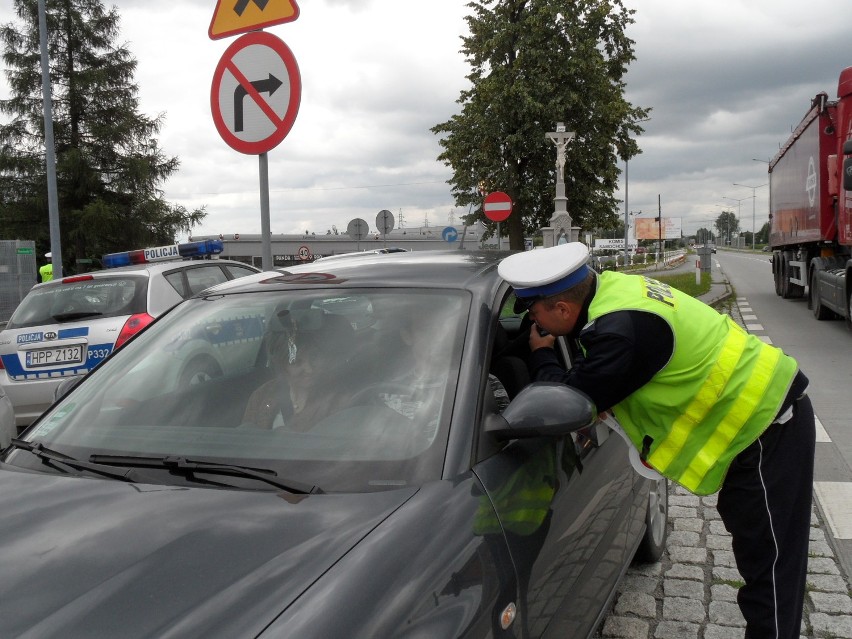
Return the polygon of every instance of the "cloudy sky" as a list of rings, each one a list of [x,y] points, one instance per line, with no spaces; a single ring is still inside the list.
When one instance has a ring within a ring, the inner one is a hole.
[[[624,0],[636,13],[629,34],[634,40],[637,59],[628,74],[627,93],[632,103],[653,109],[640,143],[643,153],[630,162],[628,209],[651,215],[661,202],[664,217],[681,217],[686,233],[707,226],[725,209],[741,212],[743,230],[759,229],[766,217],[768,198],[766,164],[809,108],[810,100],[822,90],[835,99],[839,71],[852,64],[847,37],[852,30],[852,15],[836,1],[748,0]],[[377,213],[384,208],[393,212],[398,226],[447,225],[467,212],[455,207],[447,183],[451,171],[436,160],[440,148],[429,128],[454,114],[468,68],[459,52],[466,8],[463,0],[299,0],[299,20],[267,29],[287,43],[300,67],[302,95],[298,117],[286,138],[268,154],[272,233],[344,231],[352,218],[364,218],[374,230]],[[235,37],[212,41],[207,34],[217,0],[121,0],[122,36],[137,60],[142,113],[166,116],[159,142],[166,153],[180,157],[182,169],[166,185],[166,198],[189,208],[205,205],[209,215],[194,235],[260,232],[259,157],[236,152],[223,141],[212,119],[210,93],[216,66]],[[1,21],[11,19],[11,0],[2,0]]]

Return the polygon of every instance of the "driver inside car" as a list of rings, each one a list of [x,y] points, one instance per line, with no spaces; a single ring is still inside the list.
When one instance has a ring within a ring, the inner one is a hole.
[[[320,421],[340,408],[340,393],[330,393],[332,373],[335,369],[334,356],[321,331],[300,331],[294,327],[289,330],[274,332],[269,351],[270,363],[274,376],[254,391],[248,401],[242,422],[243,426],[265,429],[279,429],[301,432],[308,431]]]

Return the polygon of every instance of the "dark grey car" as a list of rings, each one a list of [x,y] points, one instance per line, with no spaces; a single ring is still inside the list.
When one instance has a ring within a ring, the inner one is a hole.
[[[248,276],[210,289],[170,310],[91,373],[24,433],[0,459],[0,618],[7,636],[74,637],[585,637],[596,631],[621,577],[633,559],[657,560],[666,540],[667,482],[647,480],[632,471],[623,439],[613,435],[585,396],[563,385],[530,383],[524,360],[526,320],[512,313],[513,291],[497,274],[498,253],[446,251],[405,253],[331,262]],[[223,374],[189,382],[169,373],[191,353],[214,352]],[[559,341],[560,356],[569,361],[568,343]]]

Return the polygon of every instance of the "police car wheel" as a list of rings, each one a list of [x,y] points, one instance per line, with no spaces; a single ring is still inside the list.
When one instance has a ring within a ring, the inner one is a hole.
[[[211,379],[222,376],[222,370],[218,363],[212,358],[207,356],[193,358],[187,365],[181,374],[179,385],[183,387],[205,382]]]
[[[646,530],[635,555],[635,561],[642,563],[654,563],[660,559],[665,549],[668,530],[668,484],[665,478],[651,482],[646,513]]]

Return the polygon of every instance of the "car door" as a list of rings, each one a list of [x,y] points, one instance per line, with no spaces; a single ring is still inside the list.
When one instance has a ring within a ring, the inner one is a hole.
[[[494,452],[481,448],[483,458],[474,468],[491,499],[510,548],[518,575],[521,618],[527,636],[583,637],[592,631],[620,576],[625,562],[628,524],[625,515],[630,509],[633,480],[624,443],[617,437],[609,436],[606,426],[598,425],[564,438],[540,438],[511,441]],[[520,318],[512,318],[510,299],[500,307],[504,325],[521,326]],[[570,349],[562,339],[557,347],[560,360],[567,363]],[[512,335],[510,341],[517,344],[520,335]]]

